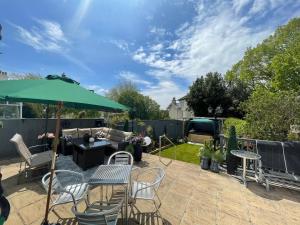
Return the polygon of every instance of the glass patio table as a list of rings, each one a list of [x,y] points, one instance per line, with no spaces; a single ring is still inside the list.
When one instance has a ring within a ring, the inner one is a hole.
[[[242,179],[244,183],[245,186],[247,186],[246,173],[246,160],[258,160],[262,157],[260,155],[253,152],[251,152],[243,150],[232,150],[231,153],[232,154],[238,157],[243,159],[243,172]]]
[[[89,184],[93,186],[97,185],[101,186],[101,193],[102,191],[101,197],[101,199],[103,195],[103,191],[102,187],[105,185],[121,185],[125,187],[125,216],[126,224],[128,224],[128,186],[130,182],[130,179],[132,167],[131,165],[122,165],[114,164],[112,165],[100,165],[91,177],[88,182]]]

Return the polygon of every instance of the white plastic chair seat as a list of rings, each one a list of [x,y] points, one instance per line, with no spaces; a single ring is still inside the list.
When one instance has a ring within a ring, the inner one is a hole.
[[[36,167],[42,165],[51,161],[52,159],[52,153],[53,155],[52,151],[46,151],[44,152],[43,152],[31,155],[31,157],[29,159],[31,164],[29,164],[33,167]]]
[[[149,199],[149,200],[153,199],[155,194],[153,188],[154,187],[148,187],[152,184],[151,183],[145,182],[138,182],[134,181],[132,185],[132,198],[141,199]]]
[[[61,192],[57,197],[53,204],[62,204],[70,202],[74,201],[70,193],[74,194],[73,195],[76,201],[77,201],[81,199],[85,194],[88,188],[88,184],[86,183],[81,183],[79,184],[67,185],[64,189],[71,193],[64,192]]]

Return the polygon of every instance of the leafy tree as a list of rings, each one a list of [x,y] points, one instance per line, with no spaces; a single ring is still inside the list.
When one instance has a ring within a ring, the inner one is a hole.
[[[127,106],[131,109],[129,112],[129,118],[132,119],[136,118],[143,119],[160,119],[160,118],[165,116],[165,112],[161,112],[160,107],[157,102],[156,102],[148,96],[145,96],[141,94],[135,85],[132,82],[126,81],[121,82],[118,86],[114,88],[108,93],[108,97],[122,104]]]
[[[300,17],[292,20],[286,25],[278,28],[275,33],[254,48],[248,48],[242,60],[235,64],[226,74],[226,79],[232,82],[235,82],[241,80],[246,83],[253,91],[257,84],[273,90],[300,90]]]
[[[210,106],[214,108],[221,106],[225,109],[225,115],[230,105],[230,100],[227,94],[227,90],[225,82],[221,74],[216,72],[209,72],[205,77],[201,76],[201,77],[196,79],[196,80],[189,89],[189,92],[186,97],[187,103],[190,108],[194,111],[195,116],[204,116],[208,115],[208,107]]]
[[[273,92],[263,87],[258,87],[253,93],[249,99],[242,104],[242,106],[246,112],[247,131],[252,138],[256,138],[270,140],[277,140],[282,141],[287,139],[291,124],[299,124],[300,120],[300,106],[299,97],[297,97],[297,93],[293,91],[281,91]]]

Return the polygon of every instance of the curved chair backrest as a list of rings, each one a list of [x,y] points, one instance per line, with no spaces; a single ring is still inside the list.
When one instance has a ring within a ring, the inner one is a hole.
[[[14,143],[20,155],[24,158],[26,162],[30,165],[30,159],[32,155],[24,142],[22,136],[20,134],[16,133],[10,140],[11,143]]]
[[[107,164],[114,164],[129,165],[133,165],[133,157],[129,152],[123,151],[120,151],[116,152],[110,156]],[[114,162],[113,160],[114,158]]]
[[[76,217],[77,221],[79,225],[103,225],[116,224],[117,218],[118,220],[118,215],[121,209],[123,202],[123,200],[116,205],[111,205],[111,208],[106,210],[101,211],[97,210],[97,206],[94,204],[90,206],[83,212],[78,212],[77,209],[81,207],[77,207],[80,202],[72,206],[72,211]]]
[[[151,170],[156,170],[155,181],[154,179],[153,185],[155,189],[158,189],[165,175],[165,171],[161,168],[159,167],[155,167],[153,168],[148,169]]]
[[[62,190],[62,186],[56,174],[56,171],[54,171],[54,175],[53,177],[52,184],[51,193],[58,193]],[[46,191],[47,192],[48,192],[50,177],[50,172],[46,174],[45,174],[42,179],[42,183],[44,188]]]

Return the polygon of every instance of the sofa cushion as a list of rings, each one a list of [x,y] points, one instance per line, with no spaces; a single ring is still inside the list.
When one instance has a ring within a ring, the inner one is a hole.
[[[123,132],[125,137],[125,139],[124,137],[125,141],[127,141],[132,137],[133,133],[134,132]]]
[[[112,128],[109,132],[109,136],[108,134],[110,140],[116,141],[119,142],[125,141],[126,136],[124,131],[113,129]]]
[[[77,128],[73,128],[75,129],[63,129],[62,132],[62,136],[64,137],[68,137],[66,136],[74,138],[78,138],[78,132]]]
[[[109,134],[108,134],[106,138],[110,140],[111,141],[120,142],[124,141],[124,137],[122,136],[117,136]]]
[[[86,134],[92,135],[91,134],[91,129],[89,128],[78,128],[78,137],[81,138]]]

